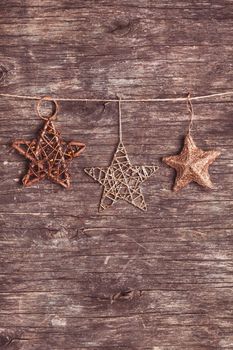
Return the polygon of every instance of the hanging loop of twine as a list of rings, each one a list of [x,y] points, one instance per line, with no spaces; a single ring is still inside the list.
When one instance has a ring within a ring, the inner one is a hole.
[[[193,125],[194,113],[193,107],[191,99],[191,95],[192,94],[188,93],[187,98],[187,106],[189,113],[190,117],[188,129],[188,134],[191,134],[192,129]]]
[[[121,97],[118,96],[118,105],[119,121],[119,141],[122,142],[122,121],[121,106]]]
[[[57,116],[59,109],[58,102],[56,100],[49,96],[44,96],[38,101],[36,105],[36,109],[38,116],[42,119],[47,121],[48,120],[55,120]],[[43,102],[45,101],[50,101],[52,104],[54,108],[53,107],[53,111],[51,115],[47,116],[42,115],[40,110]]]

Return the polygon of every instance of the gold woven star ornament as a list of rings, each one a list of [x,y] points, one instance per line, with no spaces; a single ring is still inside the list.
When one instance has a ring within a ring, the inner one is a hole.
[[[174,185],[173,190],[175,191],[179,191],[190,183],[195,182],[204,187],[211,189],[215,187],[211,181],[210,176],[208,170],[209,167],[221,153],[218,151],[212,150],[208,151],[204,151],[196,146],[189,132],[185,138],[184,145],[182,150],[180,154],[163,158],[163,161],[168,165],[176,170],[177,174]]]
[[[98,167],[86,168],[84,169],[87,174],[104,186],[99,208],[99,211],[106,209],[119,200],[124,200],[138,208],[145,211],[147,207],[140,187],[141,183],[148,179],[158,168],[157,166],[135,166],[131,165],[128,155],[121,139],[109,167]]]

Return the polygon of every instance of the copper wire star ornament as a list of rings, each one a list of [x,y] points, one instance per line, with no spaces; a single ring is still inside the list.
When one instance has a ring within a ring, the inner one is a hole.
[[[67,142],[62,139],[59,132],[57,131],[53,122],[57,115],[58,111],[58,106],[57,102],[49,97],[44,97],[38,102],[37,109],[38,115],[45,120],[44,127],[40,130],[39,137],[30,141],[24,140],[17,140],[13,142],[12,147],[27,158],[30,162],[28,171],[22,181],[24,186],[29,186],[38,182],[46,178],[50,179],[54,182],[57,183],[66,188],[70,187],[70,175],[68,171],[68,166],[72,159],[79,156],[83,151],[85,147],[83,143],[72,141]],[[43,100],[48,100],[54,103],[55,107],[55,111],[50,117],[45,117],[40,114],[40,107]]]
[[[148,179],[158,168],[157,166],[132,166],[125,147],[122,140],[121,117],[121,113],[120,100],[119,102],[119,142],[111,163],[109,167],[99,167],[85,168],[84,171],[90,176],[104,187],[101,200],[100,202],[99,211],[102,211],[112,205],[119,200],[124,200],[129,203],[142,210],[147,210],[146,203],[140,187],[141,183]]]
[[[191,135],[191,128],[194,114],[192,105],[190,95],[188,95],[188,108],[191,116],[189,125],[189,129],[184,141],[184,145],[182,150],[180,154],[174,156],[164,157],[163,160],[165,163],[176,170],[177,174],[173,188],[173,191],[179,191],[190,183],[195,182],[201,186],[212,189],[215,187],[212,182],[208,171],[209,167],[221,153],[218,151],[212,150],[208,151],[204,151],[196,146]]]

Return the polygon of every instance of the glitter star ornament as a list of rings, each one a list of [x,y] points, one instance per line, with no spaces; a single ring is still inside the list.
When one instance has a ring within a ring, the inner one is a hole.
[[[39,137],[30,141],[24,140],[17,140],[13,142],[13,148],[26,157],[30,162],[27,174],[24,177],[22,181],[24,186],[29,186],[47,178],[60,185],[66,188],[70,187],[70,175],[68,171],[68,166],[72,159],[79,156],[86,146],[82,143],[73,141],[67,142],[62,139],[59,132],[56,129],[52,120],[56,118],[58,110],[57,102],[48,97],[45,97],[38,102],[37,109],[38,115],[45,120],[44,126],[39,133]],[[43,100],[48,100],[54,103],[55,107],[55,111],[50,117],[45,117],[40,114],[40,105]]]
[[[174,156],[164,157],[163,160],[165,163],[176,170],[177,174],[173,188],[176,192],[187,186],[190,182],[195,182],[201,186],[212,189],[215,187],[212,182],[208,171],[209,167],[221,153],[218,151],[212,150],[208,151],[204,151],[196,146],[191,135],[191,128],[193,117],[193,109],[189,95],[188,97],[188,105],[191,116],[189,127],[189,130],[185,138],[183,148],[180,154]]]
[[[184,145],[183,149],[179,155],[167,157],[163,158],[163,161],[168,165],[176,170],[177,174],[173,190],[178,191],[185,187],[191,182],[195,182],[204,187],[212,189],[214,188],[213,184],[211,181],[208,170],[209,167],[215,160],[220,154],[220,152],[214,150],[208,151],[204,151],[197,147],[194,142],[190,134],[188,133],[185,138]]]
[[[119,142],[111,163],[109,167],[98,167],[86,168],[84,169],[86,173],[103,186],[103,190],[102,197],[100,202],[99,211],[102,211],[112,205],[119,200],[123,200],[144,211],[148,209],[147,208],[143,194],[141,190],[140,185],[152,175],[158,168],[157,166],[137,166],[131,165],[126,149],[122,141],[121,120],[121,115],[120,100],[119,103]]]

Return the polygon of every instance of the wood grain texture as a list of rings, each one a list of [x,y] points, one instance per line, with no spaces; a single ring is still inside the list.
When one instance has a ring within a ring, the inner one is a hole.
[[[203,149],[217,149],[222,153],[210,169],[211,177],[217,188],[209,192],[193,184],[177,194],[171,192],[175,172],[161,163],[161,157],[177,153],[182,148],[182,140],[187,128],[187,112],[185,103],[123,103],[123,136],[132,164],[158,164],[161,169],[142,186],[149,211],[143,213],[121,201],[104,213],[96,212],[102,189],[83,172],[84,167],[108,165],[117,144],[118,120],[116,104],[63,102],[57,124],[65,139],[79,140],[87,145],[85,153],[71,164],[72,184],[71,190],[65,190],[46,180],[30,188],[23,189],[20,182],[28,163],[10,147],[12,140],[20,138],[33,139],[41,124],[35,113],[35,102],[0,98],[0,173],[0,349],[19,350],[115,350],[233,350],[233,196],[232,181],[233,169],[232,98],[194,102],[195,116],[193,136],[197,145]],[[0,92],[8,93],[70,97],[120,97],[144,98],[182,96],[189,91],[195,95],[225,91],[232,88],[233,36],[233,2],[229,0],[158,0],[117,0],[113,1],[69,0],[1,0],[0,8]]]

